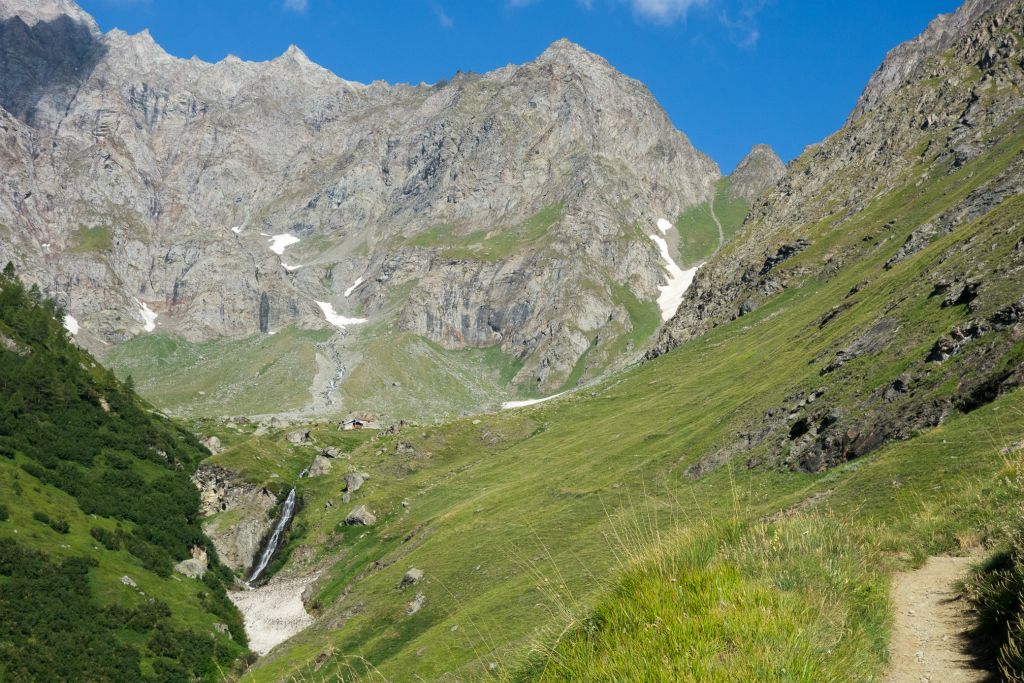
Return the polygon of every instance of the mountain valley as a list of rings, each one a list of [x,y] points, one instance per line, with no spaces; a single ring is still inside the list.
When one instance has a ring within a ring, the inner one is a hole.
[[[1014,0],[970,0],[888,54],[842,128],[787,164],[760,144],[727,176],[674,127],[646,88],[574,43],[559,40],[534,61],[421,86],[349,83],[310,62],[297,48],[270,62],[178,60],[145,34],[104,33],[72,0],[0,0],[0,142],[5,193],[0,208],[0,342],[4,406],[0,420],[0,624],[0,680],[66,680],[50,621],[24,616],[52,582],[103,625],[91,647],[80,613],[71,618],[73,642],[118,656],[79,658],[89,680],[374,681],[845,681],[920,680],[935,646],[992,681],[1024,676],[1024,240],[1024,6]],[[910,619],[895,585],[943,562],[963,568],[955,585],[926,586],[955,596],[970,653],[931,643],[908,665],[890,642]]]

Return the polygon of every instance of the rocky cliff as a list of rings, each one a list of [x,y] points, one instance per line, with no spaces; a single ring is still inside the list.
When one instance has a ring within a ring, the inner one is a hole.
[[[9,260],[66,306],[79,325],[79,342],[97,349],[149,332],[177,334],[189,340],[271,333],[285,326],[322,327],[349,336],[365,320],[423,336],[449,349],[496,347],[522,364],[512,383],[536,392],[560,387],[586,353],[606,360],[622,355],[638,324],[630,299],[653,304],[666,275],[664,258],[650,236],[660,218],[670,219],[711,197],[719,169],[676,130],[646,88],[575,44],[559,40],[534,61],[484,74],[462,73],[434,85],[359,84],[344,80],[313,63],[296,47],[264,64],[228,57],[215,64],[169,56],[147,33],[102,32],[71,0],[1,0],[0,5],[0,260]]]
[[[970,0],[954,15],[939,16],[922,36],[893,50],[870,82],[847,125],[791,163],[785,177],[753,206],[742,236],[699,271],[675,318],[662,329],[657,343],[647,355],[654,357],[723,322],[749,313],[767,299],[808,278],[826,276],[861,255],[865,245],[832,250],[819,262],[804,260],[792,268],[786,262],[812,244],[812,233],[836,231],[879,199],[957,171],[1016,132],[1012,122],[1024,103],[1019,27],[1023,22],[1018,2],[990,0]],[[919,250],[926,243],[985,213],[1014,192],[1020,178],[1010,172],[988,182],[947,215],[920,219],[901,259]],[[879,226],[885,232],[893,231],[894,225]]]

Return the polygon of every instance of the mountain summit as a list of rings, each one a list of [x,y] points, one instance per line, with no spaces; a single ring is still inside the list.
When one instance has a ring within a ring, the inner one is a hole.
[[[51,23],[59,20],[64,17],[81,24],[98,33],[99,29],[92,17],[78,6],[73,0],[0,0],[0,22],[17,17],[30,27],[40,23]]]
[[[177,337],[195,345],[226,336],[255,349],[281,331],[299,336],[286,352],[300,380],[283,403],[299,409],[313,390],[318,408],[365,407],[406,416],[432,404],[427,369],[455,362],[466,378],[440,396],[438,411],[497,404],[503,394],[544,395],[596,376],[639,354],[658,324],[657,302],[672,272],[651,233],[712,196],[720,172],[670,121],[646,87],[570,41],[558,40],[534,61],[484,74],[462,74],[430,86],[348,83],[314,64],[296,47],[271,62],[255,63],[229,58],[215,64],[169,57],[148,35],[95,34],[88,16],[68,0],[34,4],[5,0],[5,9],[19,16],[0,23],[0,106],[7,131],[0,142],[4,182],[11,190],[0,203],[0,222],[10,229],[0,254],[67,307],[80,323],[79,342],[99,352],[113,344],[112,361],[132,370],[143,391],[154,387],[142,336]],[[391,362],[407,369],[402,392],[384,392],[374,373]],[[264,406],[214,399],[208,409],[250,411]],[[45,21],[62,13],[75,20],[61,31]],[[420,372],[404,360],[426,354],[431,359]],[[486,350],[486,369],[477,368],[471,352]],[[385,331],[396,343],[379,343]],[[211,370],[195,368],[197,381]]]

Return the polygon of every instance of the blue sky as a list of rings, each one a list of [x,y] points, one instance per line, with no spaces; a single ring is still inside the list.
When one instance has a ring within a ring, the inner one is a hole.
[[[955,10],[956,0],[78,0],[105,30],[117,27],[133,33],[147,27],[168,53],[217,61],[228,54],[255,60],[271,59],[295,43],[314,60],[350,81],[435,82],[460,70],[480,72],[534,58],[553,40],[564,36],[607,58],[615,67],[647,84],[677,126],[728,173],[755,143],[770,143],[787,161],[841,126],[870,76],[891,47],[919,33],[936,14]]]

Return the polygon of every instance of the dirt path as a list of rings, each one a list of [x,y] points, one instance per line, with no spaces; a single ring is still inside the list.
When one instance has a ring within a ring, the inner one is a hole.
[[[958,594],[954,586],[955,582],[965,576],[970,566],[978,558],[942,557],[931,557],[921,569],[897,575],[893,585],[895,616],[891,649],[891,666],[886,683],[979,683],[986,680],[986,672],[975,668],[969,655],[965,653],[964,633],[971,625],[969,606]]]
[[[715,198],[713,196],[709,203],[710,214],[717,227],[719,236],[719,242],[716,252],[724,246],[725,239],[723,227],[714,209]]]

